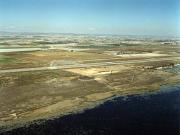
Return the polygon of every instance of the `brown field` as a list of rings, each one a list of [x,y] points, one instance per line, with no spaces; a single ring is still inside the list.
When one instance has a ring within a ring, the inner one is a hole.
[[[131,45],[101,46],[97,45],[86,49],[79,42],[79,46],[71,45],[63,46],[59,48],[47,49],[38,51],[22,52],[8,52],[0,53],[1,58],[0,63],[0,128],[12,127],[41,119],[48,119],[61,116],[73,112],[81,111],[84,109],[90,108],[104,101],[113,97],[113,96],[137,94],[141,94],[158,91],[162,85],[172,85],[180,82],[180,75],[175,73],[167,72],[160,68],[172,67],[180,62],[179,51],[179,45],[167,46],[159,45],[160,43],[144,45]],[[33,46],[38,45],[34,43]],[[82,41],[83,44],[86,41]]]

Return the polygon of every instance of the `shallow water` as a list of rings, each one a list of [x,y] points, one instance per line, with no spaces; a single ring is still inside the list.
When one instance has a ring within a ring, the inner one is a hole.
[[[165,71],[173,73],[180,74],[180,64],[178,64],[173,67],[171,67],[163,69]]]
[[[136,95],[124,97],[119,97],[112,100],[108,101],[101,105],[93,109],[87,110],[82,113],[77,114],[73,114],[59,118],[54,120],[50,120],[40,124],[41,125],[34,124],[29,127],[20,128],[3,134],[4,135],[65,135],[179,135],[180,119],[180,86],[175,86],[173,87],[162,87],[162,92],[155,94],[144,95],[142,96]]]

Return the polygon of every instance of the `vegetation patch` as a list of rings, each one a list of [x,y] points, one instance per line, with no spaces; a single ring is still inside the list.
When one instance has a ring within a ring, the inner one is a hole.
[[[2,55],[0,55],[0,64],[3,63],[3,64],[6,63],[11,63],[17,60],[14,58]]]

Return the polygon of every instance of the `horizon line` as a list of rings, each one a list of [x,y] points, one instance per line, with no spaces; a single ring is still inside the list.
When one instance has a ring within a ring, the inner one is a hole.
[[[145,36],[156,37],[154,36],[159,37],[180,37],[180,35],[160,35],[144,34],[117,34],[103,33],[105,34],[99,33],[81,33],[65,32],[60,33],[62,32],[37,32],[23,31],[25,32],[20,31],[14,32],[16,31],[0,31],[0,34],[6,34],[4,33],[11,34],[57,34],[72,35],[91,35],[106,36],[104,35],[111,36]]]

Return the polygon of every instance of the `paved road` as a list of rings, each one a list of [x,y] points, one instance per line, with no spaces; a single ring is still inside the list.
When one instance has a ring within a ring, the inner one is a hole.
[[[111,60],[105,59],[108,61],[101,62],[87,63],[83,64],[79,63],[75,64],[72,64],[57,66],[42,67],[28,68],[13,69],[1,70],[0,69],[0,74],[7,73],[23,72],[36,71],[48,70],[63,69],[69,69],[78,68],[95,67],[103,66],[118,65],[131,64],[147,62],[152,62],[166,60],[180,60],[180,57],[172,57],[168,58],[155,58],[139,60],[135,60],[121,61],[112,62],[111,63],[112,59]],[[105,60],[104,58],[103,60]],[[96,61],[95,59],[94,61]]]

